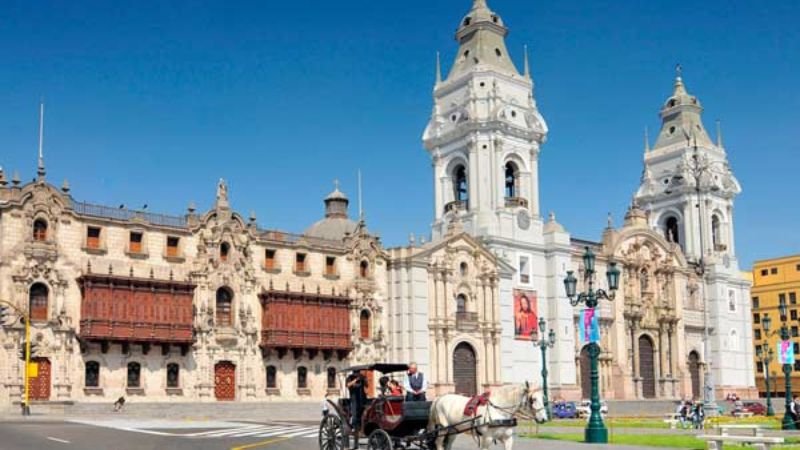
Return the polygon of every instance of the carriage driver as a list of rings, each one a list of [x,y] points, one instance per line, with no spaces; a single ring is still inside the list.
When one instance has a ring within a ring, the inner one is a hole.
[[[428,382],[424,375],[418,371],[417,364],[413,362],[410,362],[408,372],[404,382],[404,388],[406,392],[406,401],[426,401],[426,393],[428,386]]]
[[[355,433],[354,448],[358,448],[359,433],[361,425],[361,418],[367,399],[366,389],[367,387],[366,370],[354,371],[346,378],[346,386],[349,391],[350,402],[351,424],[352,429]]]

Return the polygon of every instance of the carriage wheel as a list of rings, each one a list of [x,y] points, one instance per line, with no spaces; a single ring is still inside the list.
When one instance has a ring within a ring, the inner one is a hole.
[[[369,435],[368,444],[368,450],[393,450],[392,440],[390,436],[385,431],[380,429],[376,429]]]
[[[347,447],[347,442],[342,421],[340,417],[331,414],[324,417],[321,423],[319,433],[319,446],[320,450],[345,450]]]

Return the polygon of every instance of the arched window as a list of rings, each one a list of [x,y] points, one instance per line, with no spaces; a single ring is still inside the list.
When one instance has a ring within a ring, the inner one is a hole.
[[[336,369],[333,367],[329,367],[327,370],[327,388],[330,389],[336,389],[337,385],[336,378]]]
[[[225,287],[217,289],[216,300],[216,317],[217,325],[223,327],[227,327],[232,325],[232,302],[233,296],[230,290]]]
[[[665,225],[664,230],[666,241],[681,245],[679,230],[679,225],[678,220],[675,216],[671,216],[665,221]]]
[[[90,388],[94,388],[99,387],[99,374],[100,366],[98,362],[94,361],[88,361],[85,366],[85,387]]]
[[[455,168],[454,176],[455,200],[461,202],[468,202],[468,185],[465,167],[460,165]]]
[[[224,262],[228,260],[229,250],[230,252],[230,246],[227,242],[223,242],[220,246],[220,260]]]
[[[127,364],[127,388],[137,388],[141,387],[141,380],[140,376],[141,368],[140,364],[136,362],[131,362]]]
[[[459,294],[456,299],[456,312],[459,313],[465,313],[466,311],[466,304],[467,300],[465,296],[463,294]]]
[[[178,363],[169,363],[167,366],[167,388],[178,388],[180,385],[180,369]]]
[[[48,303],[49,289],[42,283],[36,283],[31,286],[29,294],[29,309],[31,321],[46,321],[48,316]]]
[[[712,227],[712,243],[715,249],[720,248],[718,247],[722,244],[721,240],[720,219],[718,215],[713,215],[711,221]]]
[[[734,290],[729,290],[729,311],[731,312],[735,312],[736,310],[736,294]]]
[[[307,372],[307,368],[300,366],[297,370],[297,385],[298,389],[304,389],[308,388]]]
[[[360,314],[360,335],[362,339],[369,339],[371,336],[371,313],[367,310],[362,310]]]
[[[518,197],[518,171],[514,163],[508,162],[505,166],[505,198],[511,198]]]
[[[360,263],[359,273],[361,278],[367,278],[369,274],[369,265],[368,261],[364,260]]]
[[[275,366],[267,366],[266,371],[266,381],[268,389],[273,389],[277,388],[277,370]]]
[[[729,340],[729,349],[734,351],[739,350],[739,342],[737,330],[733,329],[730,331]]]
[[[43,219],[36,219],[33,224],[33,237],[34,241],[46,241],[47,239],[48,223]]]

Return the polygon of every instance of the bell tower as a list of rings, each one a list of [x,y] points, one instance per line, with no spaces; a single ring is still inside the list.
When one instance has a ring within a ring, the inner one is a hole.
[[[475,236],[494,236],[519,239],[542,228],[539,206],[538,177],[538,158],[540,147],[546,139],[547,127],[537,108],[533,93],[533,86],[526,52],[522,74],[517,69],[506,48],[505,39],[508,32],[500,16],[490,9],[485,0],[474,0],[472,8],[462,20],[455,35],[459,48],[448,75],[443,80],[438,56],[432,115],[423,136],[424,146],[431,156],[434,170],[435,202],[434,239],[445,234],[447,224],[458,216],[466,231]]]

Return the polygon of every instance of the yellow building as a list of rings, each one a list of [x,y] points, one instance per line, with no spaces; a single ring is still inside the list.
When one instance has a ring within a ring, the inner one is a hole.
[[[783,323],[779,309],[780,303],[786,303],[786,323],[798,362],[794,364],[792,376],[793,393],[800,393],[800,339],[798,339],[798,327],[800,327],[798,297],[800,293],[800,255],[795,255],[756,262],[753,267],[752,307],[754,336],[754,345],[758,347],[767,343],[773,357],[767,368],[773,393],[780,397],[784,396],[785,379],[777,354],[777,346],[780,340],[780,330]],[[756,385],[762,398],[766,395],[765,372],[765,364],[756,353]],[[764,316],[769,318],[770,326],[765,330]],[[775,406],[776,411],[780,411],[780,401]],[[762,347],[762,359],[765,354]]]

